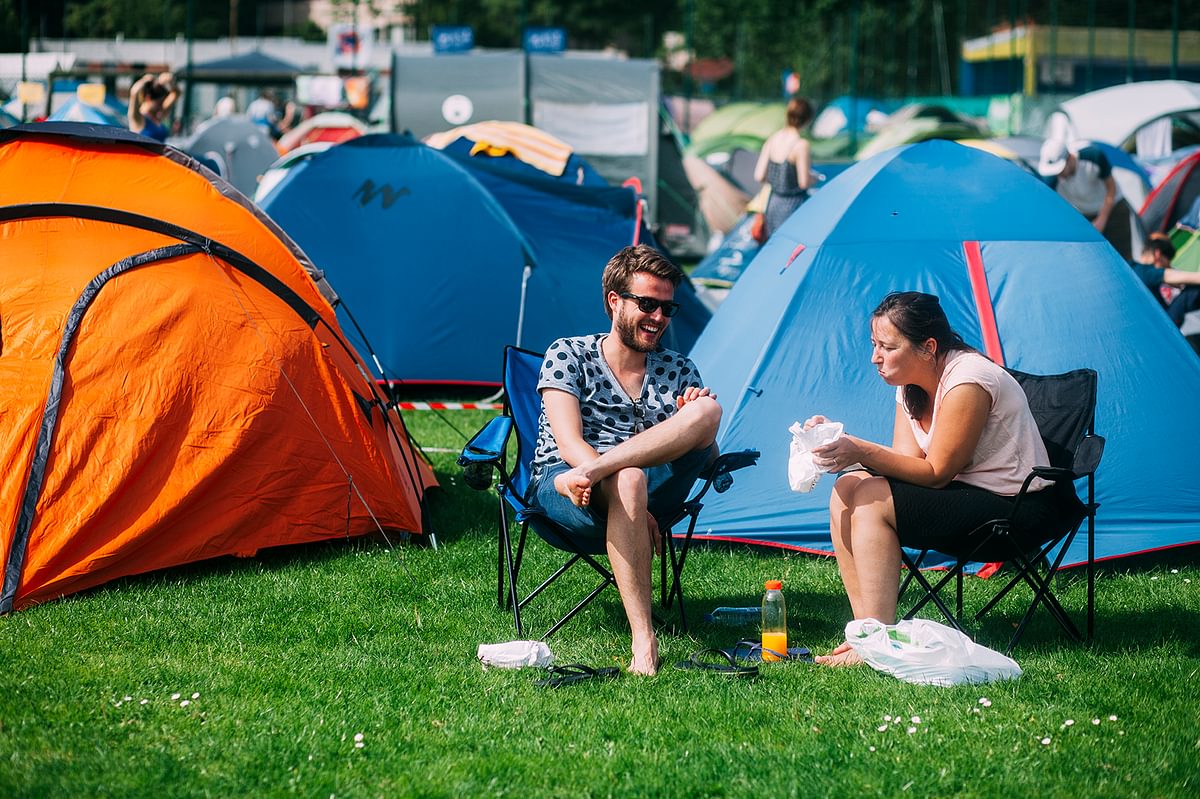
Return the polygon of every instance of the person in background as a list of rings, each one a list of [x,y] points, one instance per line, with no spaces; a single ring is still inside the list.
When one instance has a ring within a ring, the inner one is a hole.
[[[236,113],[237,109],[236,100],[232,97],[227,95],[220,98],[215,104],[212,116],[214,118],[220,118],[232,116]]]
[[[602,280],[604,303],[612,325],[607,333],[557,339],[547,350],[537,386],[543,402],[533,463],[530,497],[552,519],[582,541],[604,541],[631,631],[632,645],[631,673],[654,675],[661,664],[651,614],[652,557],[660,546],[659,521],[683,504],[696,477],[717,453],[715,441],[722,411],[689,358],[661,347],[660,339],[679,307],[673,299],[676,286],[685,278],[682,271],[651,246],[641,245],[623,248],[607,263]]]
[[[837,478],[830,501],[831,534],[839,569],[855,620],[873,618],[885,624],[895,624],[902,547],[939,549],[953,541],[956,549],[970,546],[979,526],[1010,513],[1013,499],[1032,467],[1050,462],[1022,387],[1007,371],[967,345],[951,327],[937,297],[913,291],[887,295],[871,315],[872,364],[886,384],[896,387],[893,441],[889,446],[846,435],[813,450],[814,464],[827,471],[851,469]],[[1069,513],[1080,505],[1070,483],[1051,483],[1035,478],[1009,534],[1019,543],[1035,543],[1040,532],[1069,522]],[[815,661],[827,665],[853,665],[863,662],[846,642]],[[822,415],[806,420],[806,428],[827,421]]]
[[[761,150],[754,174],[756,181],[770,185],[770,194],[765,211],[763,237],[768,239],[806,199],[811,182],[811,155],[809,142],[801,133],[813,118],[813,109],[808,99],[794,96],[787,104],[785,126],[768,137]]]
[[[1058,139],[1048,139],[1041,147],[1038,171],[1045,183],[1084,216],[1124,258],[1133,258],[1132,248],[1134,239],[1129,206],[1120,196],[1112,171],[1111,163],[1102,149],[1093,145],[1082,146],[1070,145]]]
[[[278,111],[273,93],[264,89],[256,99],[251,102],[247,108],[247,115],[251,121],[259,125],[273,138],[278,138],[279,132],[277,125],[279,118]]]
[[[133,132],[161,142],[165,142],[169,131],[165,119],[176,101],[179,93],[172,74],[165,71],[156,77],[147,73],[131,86],[128,110],[129,129]]]
[[[1046,183],[1088,219],[1099,233],[1104,231],[1116,200],[1117,192],[1110,162],[1105,154],[1098,147],[1090,146],[1073,150],[1066,142],[1056,139],[1050,139],[1043,143],[1040,153],[1038,171]]]

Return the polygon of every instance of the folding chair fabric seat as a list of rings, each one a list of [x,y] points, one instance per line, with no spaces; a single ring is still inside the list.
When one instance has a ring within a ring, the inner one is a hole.
[[[510,346],[504,352],[504,413],[489,422],[469,441],[458,458],[467,484],[484,491],[491,486],[494,469],[498,477],[498,529],[497,594],[500,607],[511,606],[518,635],[524,635],[522,611],[552,584],[578,564],[587,564],[599,579],[599,583],[566,614],[557,620],[541,637],[547,639],[609,587],[617,585],[609,568],[597,558],[607,554],[604,540],[578,540],[527,499],[541,403],[536,384],[544,355]],[[669,518],[658,518],[663,543],[659,578],[662,607],[668,608],[678,602],[681,629],[687,630],[681,576],[703,499],[709,488],[721,493],[732,485],[732,471],[756,464],[759,452],[748,450],[721,455],[701,474],[702,484]],[[569,555],[566,561],[536,588],[521,599],[517,589],[529,529],[553,548]],[[677,547],[672,529],[685,519],[691,520],[681,546]],[[517,434],[516,458],[509,458],[508,443],[514,430]],[[509,527],[511,521],[520,525],[515,553]]]
[[[954,565],[934,582],[921,573],[920,566],[931,550],[922,550],[915,556],[902,548],[901,556],[908,573],[900,588],[901,599],[909,586],[916,584],[923,592],[921,597],[902,618],[911,618],[928,603],[933,603],[950,623],[962,631],[963,577],[966,567],[973,562],[1003,561],[1014,570],[1005,583],[1001,576],[993,577],[1004,584],[974,616],[977,622],[1017,586],[1024,583],[1032,592],[1032,600],[1008,644],[1007,653],[1015,647],[1037,608],[1042,605],[1069,635],[1080,642],[1085,639],[1053,593],[1052,581],[1082,524],[1086,519],[1088,543],[1086,621],[1086,640],[1091,640],[1094,632],[1094,523],[1098,505],[1094,500],[1094,473],[1103,455],[1104,439],[1093,432],[1098,378],[1095,370],[1081,369],[1057,375],[1033,375],[1009,369],[1026,394],[1034,418],[1047,449],[1050,465],[1033,467],[1014,501],[1009,516],[988,521],[970,535],[986,534],[968,549],[940,552],[955,559]],[[1088,498],[1052,529],[1046,529],[1035,545],[1022,547],[1009,534],[1014,517],[1035,476],[1055,483],[1085,479]],[[957,587],[956,612],[951,611],[939,594],[952,580]]]

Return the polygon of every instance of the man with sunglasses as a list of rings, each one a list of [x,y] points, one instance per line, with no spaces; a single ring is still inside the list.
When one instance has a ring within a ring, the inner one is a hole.
[[[651,570],[654,553],[662,557],[659,521],[673,514],[685,500],[697,476],[717,453],[715,439],[721,417],[720,407],[689,359],[658,344],[678,306],[672,296],[685,275],[653,247],[642,245],[622,249],[610,260],[603,273],[604,304],[612,325],[608,333],[559,339],[548,348],[537,385],[542,401],[537,449],[533,461],[532,496],[548,515],[581,539],[604,542],[632,633],[631,673],[655,674],[659,666],[658,645],[651,618]]]

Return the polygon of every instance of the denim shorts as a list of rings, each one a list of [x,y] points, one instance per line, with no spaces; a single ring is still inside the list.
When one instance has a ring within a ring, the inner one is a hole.
[[[564,461],[544,468],[529,488],[530,501],[542,509],[547,516],[567,531],[572,537],[594,544],[605,540],[607,509],[594,503],[581,509],[555,490],[553,478],[571,468]],[[713,450],[712,446],[690,452],[670,463],[643,469],[647,476],[648,500],[649,510],[661,524],[671,521],[688,497],[697,478],[709,461]]]

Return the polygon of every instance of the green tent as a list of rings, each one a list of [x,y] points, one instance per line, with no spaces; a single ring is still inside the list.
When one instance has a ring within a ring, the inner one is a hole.
[[[1171,231],[1170,238],[1176,249],[1176,255],[1171,264],[1174,268],[1191,271],[1200,271],[1200,230],[1194,230],[1182,225],[1178,225]]]
[[[734,138],[743,149],[759,149],[763,141],[786,124],[786,104],[781,102],[760,103],[748,102],[736,102],[721,107],[710,114],[697,124],[691,134],[688,154],[700,156],[716,149],[708,143],[712,140]],[[753,148],[746,145],[757,140]]]

